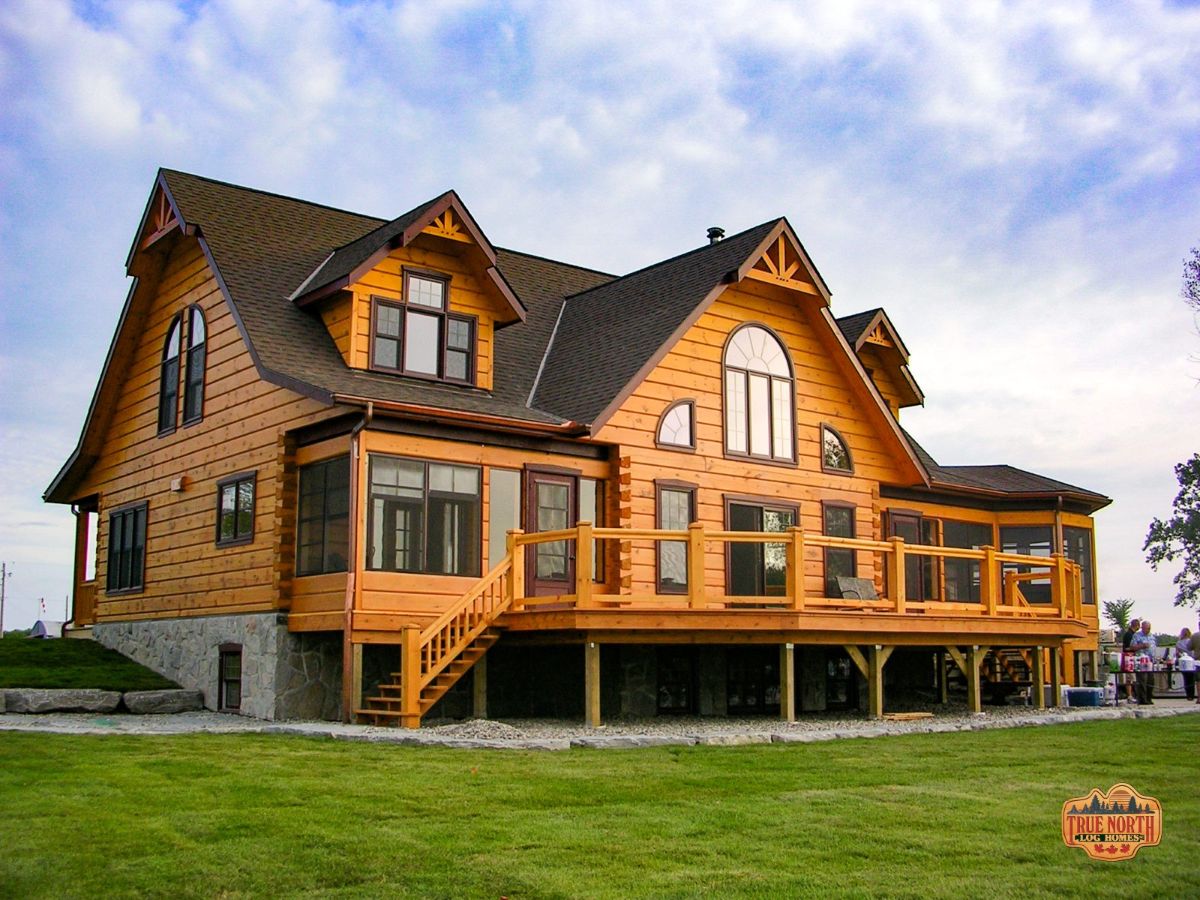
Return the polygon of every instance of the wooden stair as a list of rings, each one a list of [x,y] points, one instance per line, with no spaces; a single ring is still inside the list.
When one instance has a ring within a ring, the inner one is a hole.
[[[509,555],[428,627],[418,632],[417,626],[407,626],[401,633],[401,671],[390,673],[390,680],[379,685],[375,694],[364,698],[362,706],[354,710],[355,718],[372,723],[419,727],[421,718],[479,661],[501,635],[497,620],[510,608],[516,587],[512,579],[513,557],[510,549]]]
[[[1024,651],[1013,649],[1000,649],[992,651],[991,656],[995,659],[999,673],[995,674],[989,666],[989,680],[996,682],[1006,681],[1017,684],[1030,684],[1032,677],[1032,670]]]
[[[419,695],[420,715],[426,714],[485,654],[500,638],[501,632],[500,628],[492,627],[480,634],[465,651],[431,681],[422,688]],[[376,689],[378,694],[364,698],[364,707],[355,711],[358,717],[375,725],[394,724],[403,714],[403,672],[393,672],[388,674],[391,680],[379,684]]]

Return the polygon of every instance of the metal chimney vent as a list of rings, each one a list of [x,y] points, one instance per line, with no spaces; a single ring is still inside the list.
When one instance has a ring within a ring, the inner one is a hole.
[[[710,244],[714,244],[722,240],[725,236],[725,232],[723,228],[714,226],[707,229],[707,236]]]

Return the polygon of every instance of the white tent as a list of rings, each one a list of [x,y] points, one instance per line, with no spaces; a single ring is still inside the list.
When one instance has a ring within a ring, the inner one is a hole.
[[[38,620],[33,626],[28,637],[35,638],[61,638],[63,634],[63,628],[65,623],[61,621],[43,620]]]

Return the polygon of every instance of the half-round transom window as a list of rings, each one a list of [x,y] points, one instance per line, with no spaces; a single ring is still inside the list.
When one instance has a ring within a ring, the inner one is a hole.
[[[725,443],[727,453],[787,461],[795,460],[793,429],[794,396],[790,361],[786,348],[771,331],[759,325],[747,325],[738,329],[729,340],[724,353]]]
[[[684,399],[669,406],[660,419],[657,435],[657,442],[663,446],[685,449],[694,449],[695,445],[694,426],[694,401]]]
[[[824,424],[821,429],[822,437],[822,467],[828,471],[849,473],[853,471],[853,465],[848,446],[838,432],[830,426]]]

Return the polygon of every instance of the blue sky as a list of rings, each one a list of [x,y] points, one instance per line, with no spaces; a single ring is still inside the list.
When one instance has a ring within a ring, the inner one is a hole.
[[[1200,335],[1178,295],[1182,258],[1200,239],[1200,11],[1195,4],[1151,2],[840,2],[606,3],[348,2],[241,0],[178,3],[9,0],[0,7],[0,495],[0,558],[15,565],[6,626],[29,625],[43,596],[55,618],[70,588],[71,516],[39,497],[75,443],[127,286],[122,264],[159,165],[388,217],[453,186],[495,243],[620,273],[701,244],[709,224],[734,231],[786,214],[833,291],[838,316],[883,304],[902,333],[928,404],[902,420],[942,463],[1006,462],[1107,493],[1117,501],[1098,516],[1101,598],[1129,597],[1164,630],[1195,624],[1195,615],[1172,609],[1170,573],[1150,573],[1139,550],[1150,517],[1167,514],[1176,487],[1171,466],[1200,448]]]

